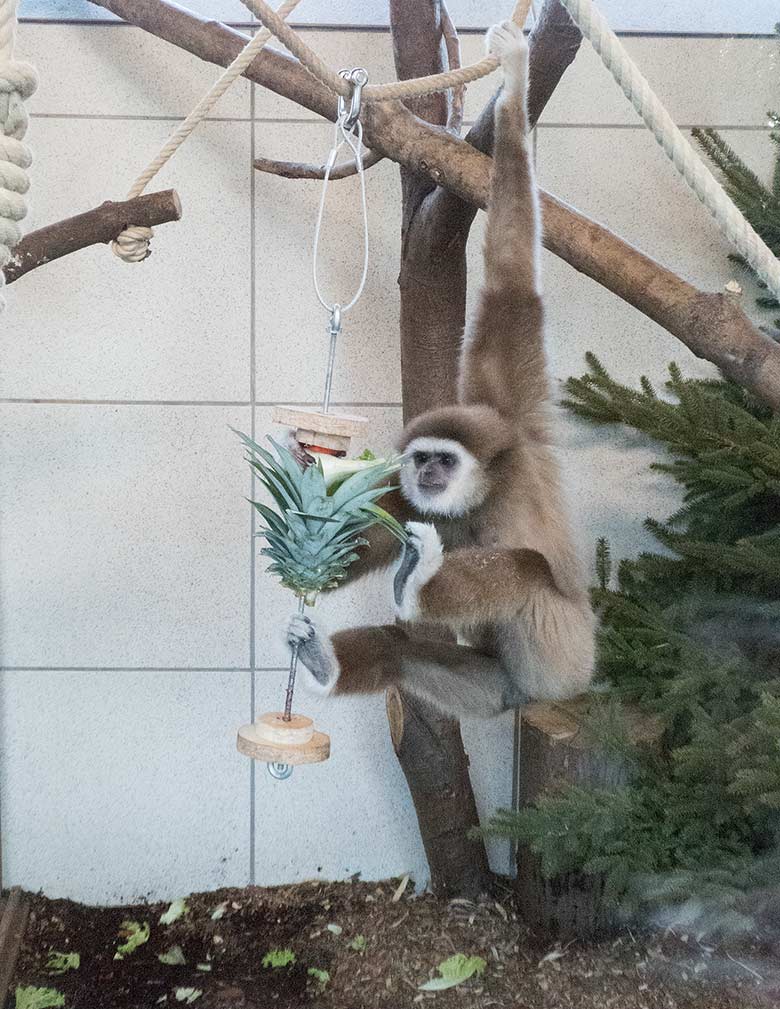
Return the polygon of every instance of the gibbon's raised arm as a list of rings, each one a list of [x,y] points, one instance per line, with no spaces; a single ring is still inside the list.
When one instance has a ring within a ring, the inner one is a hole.
[[[539,277],[541,248],[539,209],[532,159],[526,104],[527,80],[527,48],[522,48],[504,63],[505,83],[495,107],[495,137],[491,191],[484,249],[485,277],[476,312],[467,329],[461,365],[460,401],[465,404],[484,404],[494,407],[507,419],[520,423],[527,419],[532,429],[535,411],[548,399],[543,342],[543,315]]]
[[[363,576],[387,566],[397,560],[401,551],[401,544],[388,530],[379,525],[375,525],[360,535],[369,542],[358,550],[359,558],[348,567],[346,577],[340,585],[352,582]],[[403,525],[415,514],[398,490],[392,490],[377,501],[378,505],[387,511]]]

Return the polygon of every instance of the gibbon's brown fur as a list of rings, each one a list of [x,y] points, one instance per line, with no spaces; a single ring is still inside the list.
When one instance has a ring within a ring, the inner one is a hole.
[[[543,338],[543,313],[539,287],[540,229],[536,188],[526,132],[527,46],[521,32],[509,23],[492,30],[488,40],[504,66],[505,86],[496,104],[494,164],[484,252],[485,279],[478,307],[463,341],[457,405],[429,412],[414,419],[404,430],[399,447],[412,458],[441,460],[457,474],[449,483],[439,462],[432,478],[446,508],[425,495],[422,465],[380,503],[402,521],[411,522],[413,537],[396,576],[396,600],[403,617],[450,625],[468,644],[411,639],[400,626],[351,629],[327,637],[309,619],[293,618],[288,632],[317,691],[339,695],[379,691],[396,682],[456,715],[489,716],[531,699],[568,697],[585,690],[591,678],[594,644],[594,624],[585,583],[562,500],[558,467],[551,448],[548,385]],[[394,561],[398,546],[383,530],[369,533],[370,546],[352,568],[351,578]]]

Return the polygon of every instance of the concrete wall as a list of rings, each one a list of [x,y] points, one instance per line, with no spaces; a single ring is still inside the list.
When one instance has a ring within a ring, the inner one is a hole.
[[[185,203],[183,222],[159,228],[150,261],[129,267],[97,247],[39,270],[9,289],[0,355],[0,772],[4,882],[97,902],[162,897],[229,884],[289,882],[314,876],[375,878],[410,870],[423,883],[427,872],[406,787],[388,742],[382,699],[304,705],[333,739],[333,759],[278,784],[234,751],[236,725],[279,705],[287,660],[280,634],[292,601],[266,574],[253,546],[247,467],[229,425],[263,435],[274,401],[318,402],[325,359],[324,318],[310,286],[310,246],[319,185],[253,175],[253,155],[321,160],[332,130],[296,106],[240,82],[162,173],[158,187],[175,186]],[[28,139],[35,149],[29,229],[118,197],[215,76],[214,69],[125,25],[23,24],[18,47],[42,71]],[[732,275],[723,241],[586,46],[547,110],[535,139],[542,185],[598,218],[699,285],[719,289]],[[716,124],[764,176],[772,164],[764,111],[779,104],[776,42],[767,38],[649,37],[626,41],[679,124]],[[400,375],[397,340],[398,181],[393,165],[380,164],[368,176],[372,251],[368,290],[343,333],[334,393],[337,402],[371,417],[370,447],[388,447],[400,426]],[[633,381],[643,372],[660,381],[671,357],[695,375],[707,372],[682,346],[635,311],[545,253],[551,365],[556,380],[581,370],[584,351],[593,348],[620,377]],[[564,422],[560,445],[586,550],[597,535],[610,535],[616,557],[647,545],[640,523],[647,513],[664,516],[673,504],[667,485],[646,470],[654,451],[642,441]],[[512,801],[513,718],[464,727],[482,813]],[[327,280],[333,292],[349,290],[357,274],[357,189],[351,181],[334,185],[326,228]],[[365,64],[377,81],[392,78],[389,38],[384,31],[311,31],[305,37],[334,65]],[[322,601],[321,616],[334,628],[389,618],[388,585],[380,580]],[[486,81],[472,87],[467,110],[474,116],[492,87]],[[243,7],[227,1],[198,7],[240,19]],[[473,25],[486,5],[462,4],[457,16]],[[464,37],[465,59],[477,59],[482,41],[475,33]],[[494,866],[508,869],[508,848],[494,844]],[[474,282],[479,275],[479,226],[472,244]],[[771,27],[751,20],[745,31]]]

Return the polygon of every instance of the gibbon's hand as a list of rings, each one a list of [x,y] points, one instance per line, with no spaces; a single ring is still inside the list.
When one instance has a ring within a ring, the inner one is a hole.
[[[315,458],[310,454],[306,450],[296,437],[296,430],[292,428],[286,428],[281,441],[282,446],[288,450],[293,456],[298,465],[304,470],[315,462]]]
[[[298,658],[310,675],[303,678],[304,685],[310,692],[320,694],[329,694],[337,682],[339,671],[339,665],[329,638],[309,617],[295,613],[290,619],[287,631],[287,642],[290,647],[298,646]]]
[[[443,552],[442,545],[438,532],[433,524],[410,522],[405,525],[410,537],[406,544],[394,580],[394,593],[397,615],[401,620],[410,621],[420,618],[419,592],[435,575],[443,564]]]
[[[513,86],[523,83],[525,79],[528,54],[528,45],[522,29],[510,20],[493,26],[488,31],[485,39],[487,52],[496,57],[501,63],[505,76],[505,84],[510,90]]]

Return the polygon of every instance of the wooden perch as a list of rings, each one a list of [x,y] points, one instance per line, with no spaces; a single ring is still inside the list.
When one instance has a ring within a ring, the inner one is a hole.
[[[7,284],[12,283],[33,269],[91,245],[111,242],[129,224],[151,227],[181,219],[181,204],[175,191],[167,190],[120,202],[106,202],[94,209],[29,233],[14,248],[11,259],[4,270]]]
[[[543,194],[544,244],[551,251],[637,308],[687,345],[698,356],[714,362],[726,374],[774,408],[780,408],[780,347],[762,333],[733,302],[721,295],[701,291],[592,220],[548,194]],[[451,190],[463,200],[484,208],[489,188],[490,159],[439,126],[430,126],[399,104],[394,102],[370,105],[365,113],[365,136],[368,147]],[[212,63],[226,66],[246,43],[246,37],[218,23],[204,19],[162,0],[91,0],[120,17]],[[250,65],[245,76],[331,120],[336,118],[336,99],[295,60],[267,47]]]
[[[303,163],[282,161],[257,157],[254,162],[254,168],[259,171],[291,179],[324,179],[326,166]],[[357,170],[354,160],[346,160],[336,164],[330,172],[329,179],[334,181],[350,177],[356,174]],[[362,167],[366,170],[383,160],[382,155],[370,151],[365,154]]]

